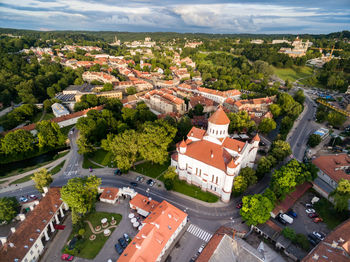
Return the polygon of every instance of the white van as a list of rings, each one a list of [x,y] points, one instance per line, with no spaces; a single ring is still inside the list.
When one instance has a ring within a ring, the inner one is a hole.
[[[293,218],[289,216],[286,214],[280,214],[280,217],[284,220],[290,224],[294,223],[293,222]]]

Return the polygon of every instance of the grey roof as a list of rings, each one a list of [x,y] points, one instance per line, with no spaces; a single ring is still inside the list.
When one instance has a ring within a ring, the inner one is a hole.
[[[270,227],[269,225],[265,224],[260,224],[256,226],[258,229],[268,236],[273,240],[276,241],[279,235],[279,232]]]
[[[64,102],[73,101],[75,101],[75,94],[59,94],[54,97]]]
[[[330,193],[335,189],[332,187],[327,183],[323,180],[321,178],[317,177],[313,182],[315,184],[323,190],[329,194]]]
[[[266,244],[263,242],[261,242],[258,247],[257,250],[263,255],[264,259],[265,262],[285,262],[285,259],[279,254]]]
[[[74,91],[87,92],[91,91],[94,87],[94,86],[87,83],[82,84],[84,85],[71,85],[66,88],[65,91]]]
[[[277,238],[276,242],[285,248],[289,246],[291,244],[291,240],[290,240],[286,238],[282,235],[281,235]]]
[[[288,253],[292,254],[300,260],[303,258],[307,255],[307,252],[306,252],[293,244],[291,244],[291,246],[290,244],[286,250]]]

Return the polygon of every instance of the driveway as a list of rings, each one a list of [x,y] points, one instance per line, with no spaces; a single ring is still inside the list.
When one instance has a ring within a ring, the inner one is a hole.
[[[118,239],[123,236],[124,233],[128,233],[131,239],[136,235],[137,231],[132,227],[131,223],[128,218],[128,214],[130,213],[129,202],[128,200],[123,200],[118,204],[114,205],[100,202],[96,203],[96,211],[100,212],[104,212],[117,213],[121,214],[123,217],[118,226],[113,232],[102,248],[97,256],[92,260],[75,257],[74,262],[108,261],[108,259],[112,259],[112,261],[117,261],[119,256],[114,248],[114,244],[117,243]],[[67,240],[71,232],[72,228],[71,217],[69,216],[64,223],[66,226],[65,230],[58,232],[56,236],[50,244],[45,254],[41,260],[45,262],[60,261],[61,251]]]

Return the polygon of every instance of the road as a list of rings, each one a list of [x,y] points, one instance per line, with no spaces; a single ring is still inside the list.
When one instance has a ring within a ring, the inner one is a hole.
[[[305,100],[304,111],[297,124],[293,127],[292,132],[288,140],[291,146],[293,156],[299,161],[303,161],[304,154],[306,149],[308,137],[311,134],[319,128],[319,124],[314,121],[314,117],[316,113],[317,108],[315,102],[308,96],[305,91]]]

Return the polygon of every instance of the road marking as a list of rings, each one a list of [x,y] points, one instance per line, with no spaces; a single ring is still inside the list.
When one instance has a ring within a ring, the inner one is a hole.
[[[204,230],[193,224],[192,224],[188,227],[187,231],[198,238],[202,239],[203,241],[208,242],[212,236],[212,234]]]

